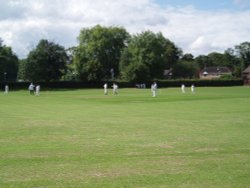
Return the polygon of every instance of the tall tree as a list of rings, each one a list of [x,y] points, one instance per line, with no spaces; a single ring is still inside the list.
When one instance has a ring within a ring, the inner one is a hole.
[[[64,48],[64,47],[44,39],[42,39],[38,44],[34,50],[33,50],[29,53],[25,64],[24,79],[32,81],[44,81],[48,82],[54,80],[59,80],[65,72],[66,64],[68,57]]]
[[[172,73],[174,78],[197,78],[198,76],[199,67],[197,63],[194,61],[193,61],[182,60],[175,64],[175,67],[174,65],[173,69]]]
[[[236,52],[239,58],[241,59],[242,63],[242,69],[243,69],[250,65],[250,42],[244,42],[239,45],[237,45],[235,46]]]
[[[209,57],[205,55],[200,55],[195,58],[195,62],[199,65],[200,69],[203,69],[204,67],[213,66],[213,63]]]
[[[211,52],[213,53],[208,54],[208,57],[212,63],[213,66],[227,66],[227,62],[225,61],[224,54],[216,52]]]
[[[103,27],[99,25],[89,29],[87,28],[82,29],[78,38],[79,46],[75,48],[74,55],[74,62],[76,65],[76,69],[79,74],[80,79],[90,81],[98,81],[111,78],[111,72],[116,77],[119,73],[119,63],[122,49],[126,46],[127,41],[129,37],[129,35],[125,29],[121,27]]]
[[[226,63],[227,61],[227,65],[232,71],[234,76],[239,77],[241,77],[241,63],[240,58],[235,55],[235,50],[231,48],[227,49],[224,53],[224,59]]]
[[[26,59],[22,59],[20,60],[19,61],[18,66],[18,70],[17,79],[23,81],[25,81],[25,71]]]
[[[196,78],[198,77],[199,65],[194,59],[194,56],[192,54],[188,53],[186,54],[184,54],[177,63],[173,66],[172,73],[172,77],[175,78]]]
[[[146,81],[152,79],[163,78],[163,73],[165,69],[174,65],[178,59],[179,55],[179,51],[177,47],[169,40],[164,37],[160,32],[156,34],[150,31],[147,31],[140,34],[134,35],[128,43],[128,47],[123,50],[120,66],[120,69],[122,73],[122,77],[130,81]]]
[[[208,56],[202,55],[201,55],[195,58],[195,62],[198,63],[200,69],[211,66],[225,66],[231,69],[233,73],[233,75],[237,77],[241,77],[241,67],[240,58],[235,55],[235,51],[233,49],[229,48],[223,53],[213,52],[207,55]]]
[[[6,81],[16,81],[17,74],[18,70],[18,58],[13,52],[11,48],[5,45],[3,45],[3,42],[0,38],[0,80],[1,82]]]
[[[186,54],[184,54],[181,58],[182,61],[193,61],[194,60],[194,56],[192,54],[188,53]]]

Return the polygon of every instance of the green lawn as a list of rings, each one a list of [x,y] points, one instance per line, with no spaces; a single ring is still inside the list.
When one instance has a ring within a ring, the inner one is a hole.
[[[116,97],[112,95],[104,96],[103,91],[95,89],[91,90],[42,91],[40,96],[30,96],[27,91],[19,91],[11,92],[7,95],[0,93],[0,188],[18,187],[25,188],[48,187],[52,188],[71,187],[88,188],[101,187],[141,187],[145,188],[164,187],[217,187],[221,188],[250,187],[250,88],[243,87],[197,88],[195,94],[190,93],[182,94],[179,88],[160,89],[156,98],[151,97],[150,89],[121,89]]]

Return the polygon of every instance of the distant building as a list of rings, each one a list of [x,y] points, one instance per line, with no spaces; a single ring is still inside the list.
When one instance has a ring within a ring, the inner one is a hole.
[[[204,69],[200,71],[199,75],[201,79],[217,79],[224,75],[232,75],[232,71],[229,68],[225,67],[205,67]]]
[[[242,74],[244,85],[250,85],[250,66],[248,66],[242,73]]]

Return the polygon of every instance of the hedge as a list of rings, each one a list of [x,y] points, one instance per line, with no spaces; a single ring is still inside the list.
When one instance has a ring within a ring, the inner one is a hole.
[[[193,84],[196,86],[207,86],[205,87],[211,86],[215,87],[216,86],[242,86],[243,84],[243,80],[241,79],[235,79],[231,80],[156,80],[158,87],[164,88],[165,87],[180,87],[182,83],[183,84],[187,85],[185,86],[191,86],[189,85]],[[46,82],[33,83],[36,85],[40,84],[42,88],[47,89],[70,89],[91,88],[102,88],[104,83],[105,82],[91,82],[71,81],[60,81],[56,82],[52,82],[44,83]],[[30,83],[28,82],[10,82],[6,84],[8,84],[10,88],[10,90],[17,89],[28,89],[28,87]],[[143,84],[141,83],[134,83],[123,81],[115,81],[115,83],[117,83],[120,88],[132,88],[136,87],[136,84]],[[152,82],[145,82],[147,88],[149,88],[150,87]],[[5,83],[0,83],[1,88],[3,91]],[[108,80],[108,85],[111,86],[113,82],[109,81]]]
[[[224,80],[220,79],[216,80],[194,80],[188,79],[190,80],[162,80],[157,82],[159,83],[158,85],[162,87],[179,87],[183,84],[187,85],[185,86],[190,86],[193,84],[196,86],[208,87],[225,86],[242,86],[243,84],[243,80],[241,79],[236,79]]]

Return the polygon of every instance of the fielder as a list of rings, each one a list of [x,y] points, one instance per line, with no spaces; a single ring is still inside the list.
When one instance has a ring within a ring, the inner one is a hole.
[[[108,93],[108,89],[107,91],[108,87],[108,84],[106,83],[103,85],[104,89],[104,94],[107,95]]]
[[[112,87],[113,87],[113,93],[114,95],[118,94],[118,85],[117,85],[114,83]]]
[[[34,83],[31,83],[28,88],[30,94],[32,94],[34,91],[34,87],[36,87],[32,84]]]
[[[192,83],[191,88],[191,92],[194,93],[195,93],[195,87]]]
[[[9,86],[7,85],[5,85],[5,92],[3,93],[8,94],[9,90]]]
[[[151,86],[152,97],[156,97],[157,85],[155,81]]]
[[[35,88],[35,95],[40,95],[40,85],[37,85]]]
[[[185,93],[185,85],[183,84],[182,83],[181,88],[182,93]]]

